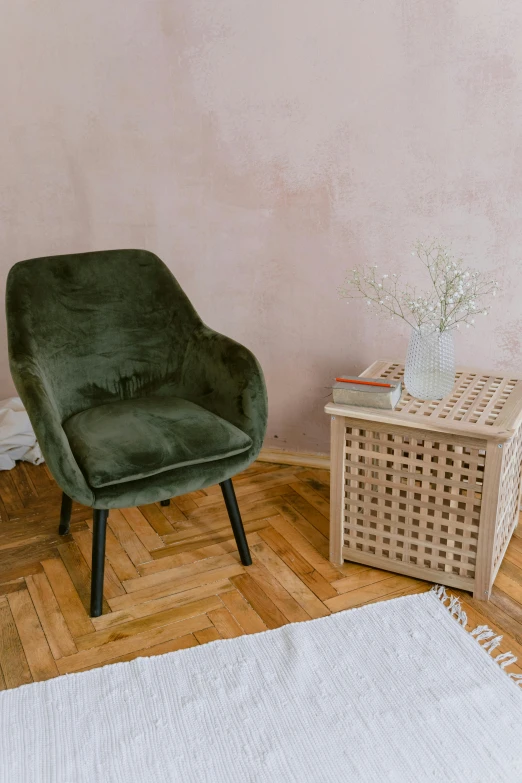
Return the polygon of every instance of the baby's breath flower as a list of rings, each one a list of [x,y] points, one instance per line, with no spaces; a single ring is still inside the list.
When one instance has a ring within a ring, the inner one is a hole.
[[[474,314],[488,315],[489,311],[484,305],[485,296],[495,295],[500,285],[481,273],[464,267],[462,259],[454,258],[440,242],[435,241],[428,243],[417,242],[411,255],[416,255],[426,269],[431,282],[430,291],[417,293],[413,287],[408,285],[401,291],[398,287],[399,277],[396,273],[380,275],[377,280],[377,264],[364,268],[353,268],[344,288],[340,289],[340,295],[349,299],[364,297],[369,307],[374,305],[379,314],[400,318],[416,328],[429,326],[441,332],[460,327],[461,322],[468,327],[474,324]]]

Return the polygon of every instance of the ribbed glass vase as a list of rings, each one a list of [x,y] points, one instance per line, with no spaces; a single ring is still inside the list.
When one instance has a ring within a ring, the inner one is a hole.
[[[404,381],[406,389],[411,396],[424,400],[441,399],[451,393],[455,380],[455,365],[453,336],[451,331],[441,332],[434,328],[426,329],[413,329],[409,343],[405,368]]]

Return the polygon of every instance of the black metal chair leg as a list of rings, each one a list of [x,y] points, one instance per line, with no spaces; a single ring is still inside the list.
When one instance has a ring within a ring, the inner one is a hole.
[[[108,514],[108,510],[93,509],[93,519],[94,523],[93,534],[92,563],[91,593],[90,614],[93,618],[102,615],[105,553],[106,527]]]
[[[62,493],[61,509],[60,514],[59,535],[65,535],[69,533],[70,527],[70,522],[72,507],[72,500],[64,493]]]
[[[170,504],[170,499],[168,499],[160,501],[160,505],[163,506],[169,506]]]
[[[232,480],[228,479],[220,483],[227,510],[236,542],[241,561],[243,565],[248,566],[252,564],[252,561],[242,521],[237,502]]]

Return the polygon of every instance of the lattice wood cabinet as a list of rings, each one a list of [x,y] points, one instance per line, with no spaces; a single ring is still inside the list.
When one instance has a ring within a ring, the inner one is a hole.
[[[522,380],[467,368],[459,368],[452,394],[440,401],[420,401],[404,392],[394,411],[330,404],[324,409],[331,417],[331,500],[330,559],[338,564],[348,560],[471,591],[475,598],[488,600],[493,582],[518,519],[521,496],[522,434]],[[388,379],[402,379],[403,365],[378,360],[361,375]]]

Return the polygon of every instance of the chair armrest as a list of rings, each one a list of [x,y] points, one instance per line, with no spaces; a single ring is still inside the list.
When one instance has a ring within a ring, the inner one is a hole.
[[[93,506],[95,498],[77,464],[62,426],[61,416],[45,376],[33,362],[20,364],[11,356],[10,363],[11,373],[18,392],[27,411],[43,455],[53,476],[62,490],[71,498],[87,506]]]
[[[186,354],[183,365],[183,385],[191,400],[231,423],[250,436],[253,442],[250,455],[253,460],[260,451],[266,431],[268,408],[266,389],[262,370],[256,358],[248,349],[231,339],[202,325],[194,334]]]

